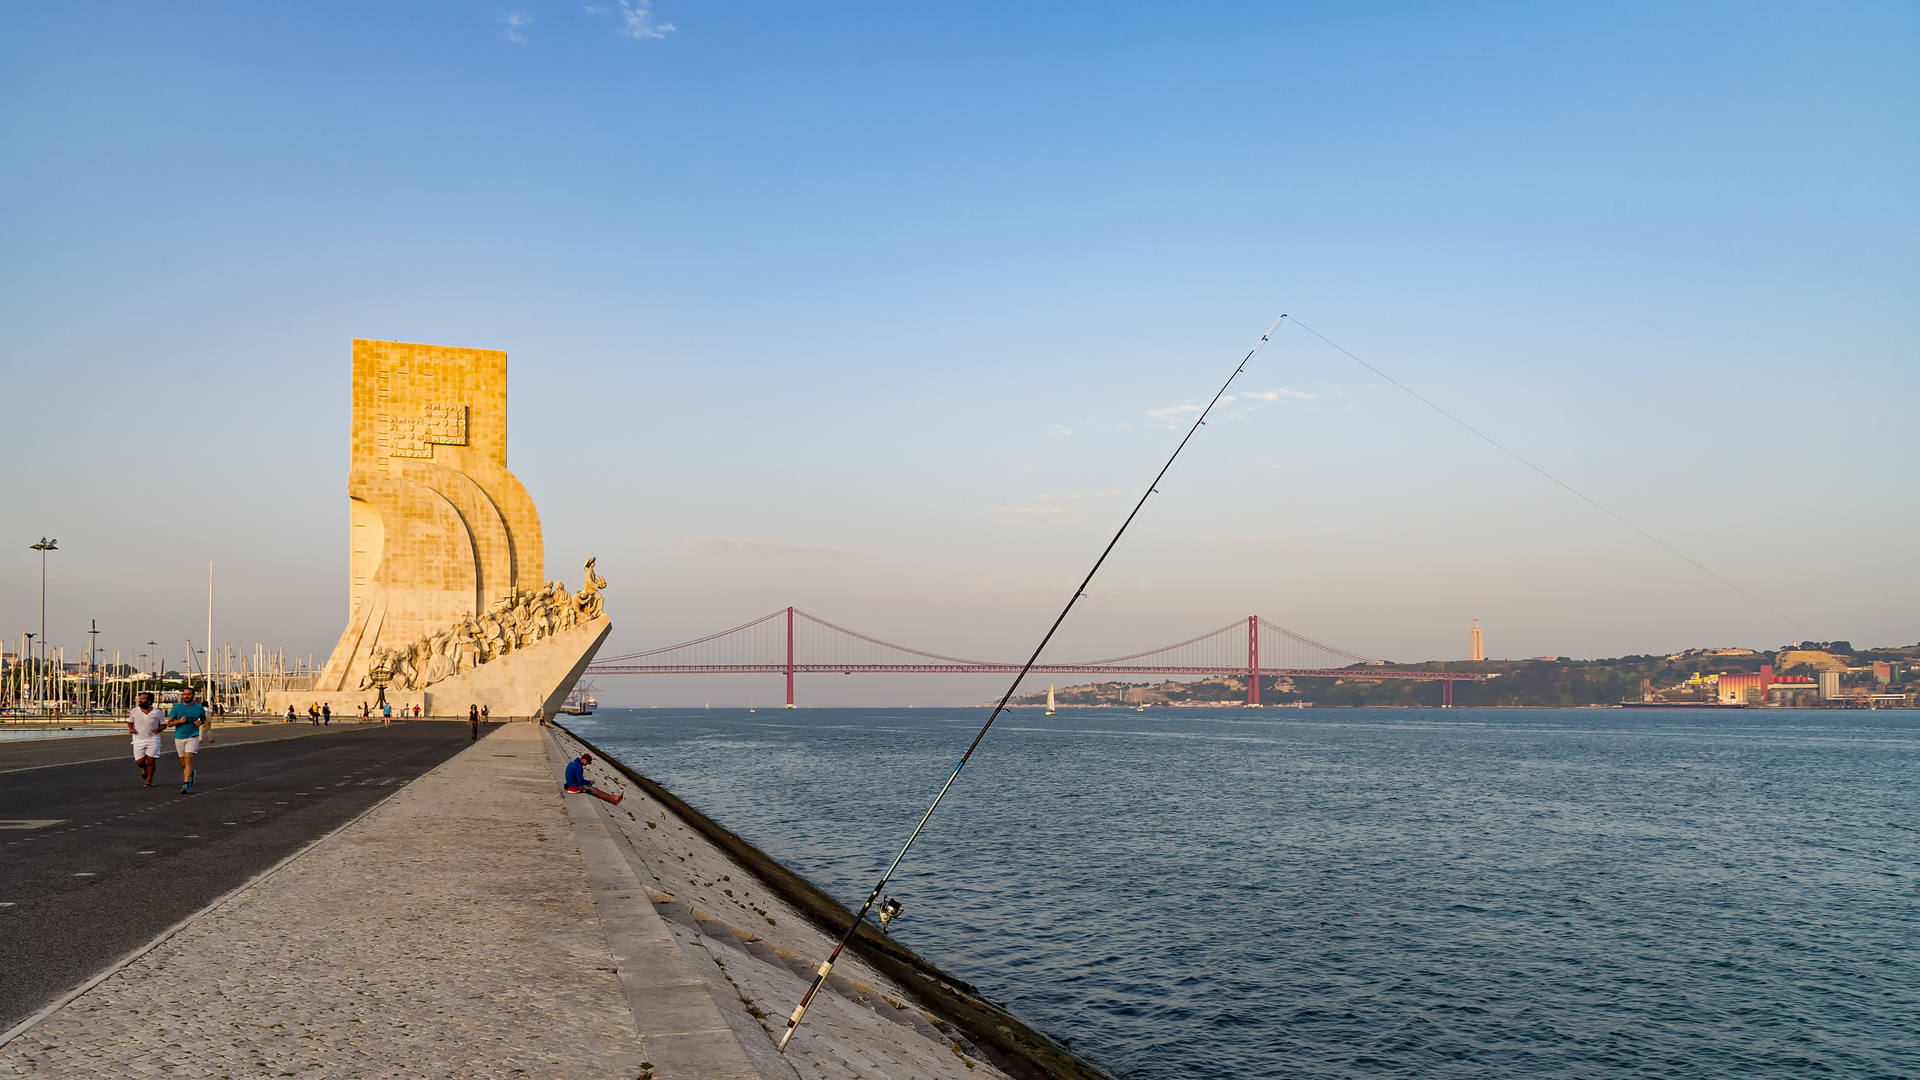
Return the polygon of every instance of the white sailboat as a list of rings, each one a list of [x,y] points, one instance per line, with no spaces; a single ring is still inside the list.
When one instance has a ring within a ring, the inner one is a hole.
[[[1047,704],[1045,715],[1052,716],[1056,714],[1056,709],[1054,691],[1054,686],[1050,684],[1048,693]]]

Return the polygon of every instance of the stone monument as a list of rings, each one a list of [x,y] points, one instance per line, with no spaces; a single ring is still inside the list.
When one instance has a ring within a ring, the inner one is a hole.
[[[524,487],[506,468],[506,353],[498,351],[355,339],[349,495],[350,590],[347,626],[313,689],[269,695],[270,710],[303,712],[309,702],[330,702],[335,714],[354,716],[383,697],[399,712],[420,705],[423,715],[466,717],[469,705],[485,705],[493,718],[552,716],[611,630],[599,592],[608,585],[587,558],[580,592],[545,579],[540,518]]]

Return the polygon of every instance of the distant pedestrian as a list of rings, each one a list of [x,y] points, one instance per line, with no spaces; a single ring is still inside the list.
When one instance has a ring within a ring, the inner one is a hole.
[[[152,786],[161,744],[160,732],[167,726],[167,711],[156,706],[152,693],[143,692],[138,695],[136,707],[130,711],[128,719],[134,760],[142,775],[145,787]]]
[[[314,726],[318,726],[320,721],[320,717],[318,705],[310,702],[308,709],[310,723]]]
[[[392,711],[392,704],[389,702],[383,702],[381,707],[382,711],[383,726],[390,726]]]
[[[422,706],[416,703],[413,707],[413,716],[416,721],[422,716]]]
[[[323,727],[330,726],[331,712],[330,703],[323,703],[321,707],[321,721]]]
[[[484,704],[481,707],[481,717],[483,721],[487,721],[490,716],[490,707]]]
[[[480,713],[477,705],[470,705],[469,719],[470,727],[470,741],[477,741],[480,728]]]
[[[196,701],[194,688],[189,687],[183,691],[182,701],[170,707],[168,726],[174,729],[176,751],[181,760],[183,772],[182,794],[190,794],[195,782],[195,760],[200,747],[202,725],[206,719],[206,708]]]
[[[291,703],[287,708],[285,722],[289,724],[296,722],[296,713]]]

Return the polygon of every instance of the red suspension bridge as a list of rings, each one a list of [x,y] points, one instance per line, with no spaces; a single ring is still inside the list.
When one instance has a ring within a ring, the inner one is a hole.
[[[703,674],[785,674],[787,708],[795,707],[795,677],[800,674],[1008,674],[1020,672],[1020,663],[966,659],[898,645],[825,621],[792,606],[735,627],[687,642],[599,660],[587,669],[587,675]],[[1178,643],[1127,655],[1081,662],[1034,664],[1031,673],[1190,676],[1245,676],[1249,705],[1258,706],[1262,677],[1303,677],[1440,682],[1444,706],[1451,706],[1453,682],[1485,682],[1487,675],[1438,670],[1417,670],[1383,667],[1383,662],[1317,642],[1255,615]]]

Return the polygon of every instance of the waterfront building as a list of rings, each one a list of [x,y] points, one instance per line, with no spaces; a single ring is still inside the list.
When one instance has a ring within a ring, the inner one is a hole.
[[[1718,703],[1727,704],[1797,703],[1804,699],[1810,701],[1816,689],[1814,681],[1804,676],[1775,676],[1772,664],[1761,664],[1758,673],[1720,673],[1715,683]]]
[[[1837,670],[1822,670],[1818,672],[1819,693],[1821,698],[1828,701],[1840,700],[1844,697],[1841,687],[1841,680],[1842,672]]]

